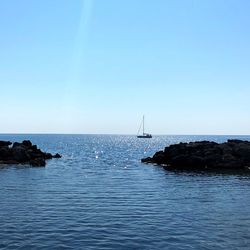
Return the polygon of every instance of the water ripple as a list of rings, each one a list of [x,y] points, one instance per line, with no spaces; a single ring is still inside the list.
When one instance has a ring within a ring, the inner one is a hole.
[[[0,169],[0,183],[1,187],[0,198],[0,249],[180,249],[249,249],[250,239],[250,215],[248,210],[250,203],[250,176],[242,175],[235,175],[175,172],[168,172],[159,167],[140,164],[140,158],[151,155],[156,151],[172,143],[195,140],[207,140],[225,141],[228,137],[184,136],[161,136],[155,137],[151,140],[139,140],[132,136],[48,135],[1,135],[1,139],[16,140],[30,139],[36,143],[44,150],[59,152],[64,156],[61,160],[54,159],[48,162],[47,168],[34,168],[14,166]]]

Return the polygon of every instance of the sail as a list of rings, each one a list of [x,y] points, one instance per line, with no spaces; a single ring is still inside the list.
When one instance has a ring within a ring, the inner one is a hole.
[[[152,135],[148,133],[145,133],[145,118],[143,114],[142,122],[140,126],[137,134],[137,138],[152,138]],[[141,126],[142,128],[142,134],[140,134]]]

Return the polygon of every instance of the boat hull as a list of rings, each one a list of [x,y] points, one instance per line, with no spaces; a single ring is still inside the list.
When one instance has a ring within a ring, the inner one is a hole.
[[[152,135],[138,135],[137,138],[152,138]]]

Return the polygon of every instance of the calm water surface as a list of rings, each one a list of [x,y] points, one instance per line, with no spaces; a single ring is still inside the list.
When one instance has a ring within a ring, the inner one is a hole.
[[[1,140],[20,141],[24,139],[30,139],[43,150],[54,153],[58,152],[63,155],[63,159],[54,159],[47,162],[46,168],[31,168],[27,166],[0,167],[0,249],[178,249],[249,249],[250,243],[250,176],[246,175],[205,174],[199,173],[168,172],[160,167],[141,164],[140,159],[146,156],[151,156],[155,151],[160,150],[172,143],[207,139],[222,142],[229,138],[250,139],[250,137],[226,136],[158,136],[151,139],[138,139],[133,136],[69,135],[0,135]]]

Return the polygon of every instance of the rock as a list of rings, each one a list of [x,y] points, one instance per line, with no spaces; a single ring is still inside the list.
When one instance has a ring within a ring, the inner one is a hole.
[[[150,160],[153,158],[150,157],[146,157],[148,158],[141,159],[141,162],[146,163],[154,163]]]
[[[19,147],[21,144],[22,146],[22,143],[16,142],[14,142],[12,148]]]
[[[5,146],[4,147],[0,147],[0,159],[4,160],[8,159],[11,155],[11,150],[10,152],[9,147]]]
[[[14,160],[6,160],[4,161],[0,161],[0,164],[9,165],[16,165],[20,163]]]
[[[32,145],[31,149],[35,151],[37,150],[37,145]]]
[[[10,146],[12,143],[9,141],[0,141],[0,147]]]
[[[54,156],[50,153],[45,153],[45,159],[52,159],[53,157]]]
[[[159,165],[164,165],[164,168],[170,169],[193,170],[218,170],[222,169],[239,170],[245,169],[250,167],[250,142],[246,141],[238,140],[229,140],[225,143],[218,144],[217,142],[201,141],[186,143],[182,143],[171,145],[167,147],[162,151],[156,152],[152,157],[148,157],[141,160],[141,162],[146,163],[155,163]]]
[[[32,147],[32,143],[28,140],[25,140],[21,143],[28,148],[31,148]]]
[[[58,154],[53,155],[53,158],[61,158],[62,156],[61,155],[57,153]]]
[[[12,158],[18,162],[20,163],[24,163],[30,160],[30,158],[25,147],[19,146],[17,146],[12,149],[12,156],[13,154]]]
[[[46,165],[46,163],[44,159],[42,158],[38,158],[34,159],[30,161],[30,165],[33,166],[41,167]]]
[[[39,149],[38,149],[36,145],[32,145],[31,141],[25,139],[22,143],[18,142],[14,142],[13,145],[11,142],[7,141],[0,141],[0,164],[29,164],[33,166],[45,166],[46,162],[45,160],[51,159],[54,158],[61,158],[61,155],[57,154],[53,155],[49,153],[44,152]],[[12,147],[8,146],[12,145]]]

